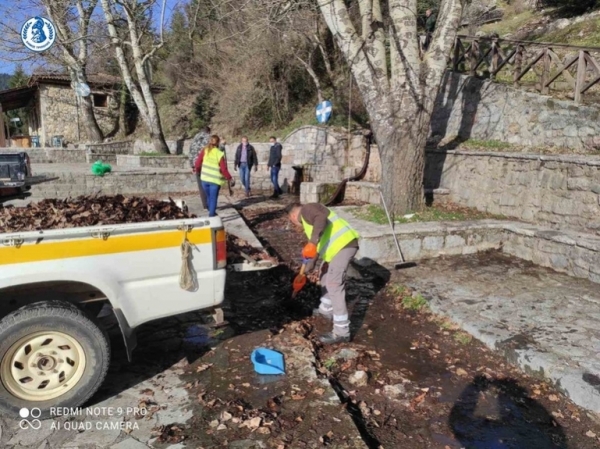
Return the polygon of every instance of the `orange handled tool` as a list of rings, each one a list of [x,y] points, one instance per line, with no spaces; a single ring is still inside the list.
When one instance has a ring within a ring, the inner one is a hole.
[[[302,265],[300,272],[295,278],[293,282],[293,288],[292,299],[296,297],[296,296],[302,289],[305,285],[307,281],[307,278],[305,274],[306,264],[306,263]]]

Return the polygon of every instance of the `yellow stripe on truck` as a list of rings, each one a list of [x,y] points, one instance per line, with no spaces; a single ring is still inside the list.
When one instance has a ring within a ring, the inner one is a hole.
[[[61,242],[53,241],[46,243],[23,244],[19,247],[0,247],[0,265],[43,261],[130,252],[161,249],[180,246],[184,235],[183,231],[171,231],[167,232],[157,232],[123,236],[110,236],[105,240],[98,238],[88,238]],[[195,229],[188,232],[187,237],[189,242],[193,244],[207,244],[212,242],[211,228]]]

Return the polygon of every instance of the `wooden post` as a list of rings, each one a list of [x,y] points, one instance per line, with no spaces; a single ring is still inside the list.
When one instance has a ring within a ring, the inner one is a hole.
[[[0,148],[6,147],[7,146],[6,141],[4,116],[2,106],[0,103]]]
[[[549,90],[548,81],[550,77],[550,71],[551,57],[549,53],[549,48],[545,48],[543,57],[542,58],[543,68],[541,78],[541,94],[548,94]]]
[[[515,60],[513,78],[513,85],[518,88],[519,83],[519,79],[518,79],[520,72],[521,74],[524,47],[520,44],[518,44],[515,56]]]
[[[498,46],[498,41],[495,37],[492,41],[492,61],[490,73],[490,79],[494,81],[496,77],[496,73],[498,69],[499,63],[500,54]]]
[[[576,103],[580,103],[582,98],[582,92],[585,82],[586,73],[587,67],[585,56],[586,52],[582,50],[579,53],[579,57],[576,76],[576,82],[575,87],[574,100]]]
[[[476,73],[476,69],[479,58],[479,44],[477,39],[474,39],[472,43],[470,54],[470,75],[475,77]]]

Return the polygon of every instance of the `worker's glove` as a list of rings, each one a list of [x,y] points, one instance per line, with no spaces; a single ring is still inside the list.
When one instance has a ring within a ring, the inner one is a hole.
[[[229,185],[231,188],[235,187],[235,181],[236,180],[232,179],[230,180],[229,181]]]
[[[315,268],[317,260],[316,258],[311,258],[313,259],[304,259],[303,262],[306,265],[305,272],[307,274],[311,273]]]
[[[305,259],[316,259],[317,253],[317,247],[314,243],[310,242],[304,246],[304,247],[302,251],[302,257]]]

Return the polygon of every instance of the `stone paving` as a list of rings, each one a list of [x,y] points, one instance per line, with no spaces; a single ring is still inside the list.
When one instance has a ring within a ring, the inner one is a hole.
[[[422,261],[414,268],[399,271],[400,281],[422,294],[428,300],[433,311],[447,316],[491,348],[504,352],[508,359],[527,371],[550,379],[578,405],[596,412],[600,412],[600,306],[600,292],[597,284],[572,277],[494,252]]]

